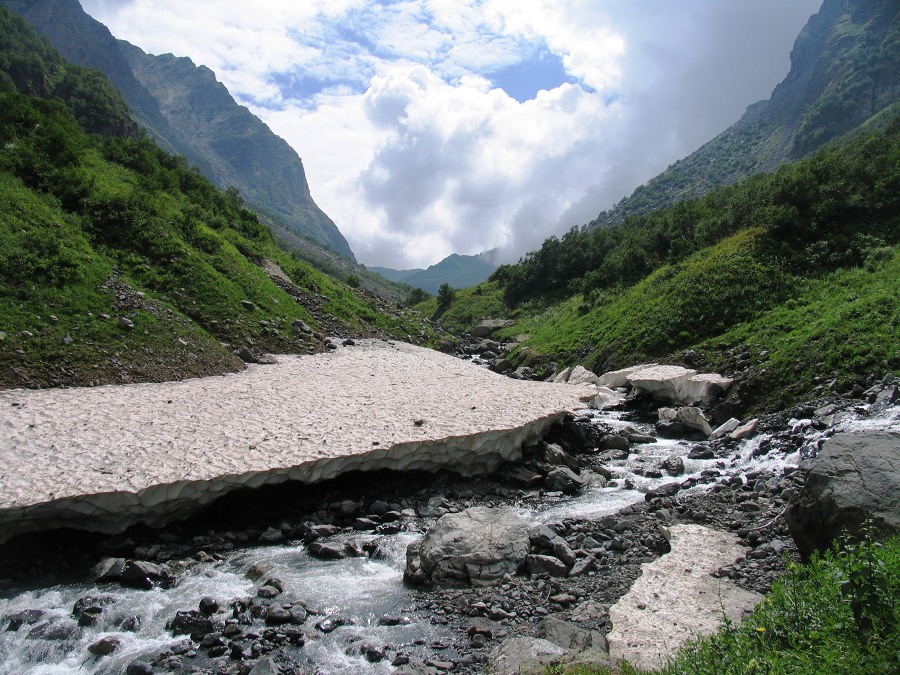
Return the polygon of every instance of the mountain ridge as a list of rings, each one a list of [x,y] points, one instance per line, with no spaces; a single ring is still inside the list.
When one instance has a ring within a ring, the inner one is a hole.
[[[743,116],[726,130],[639,187],[610,209],[600,213],[587,227],[600,227],[622,222],[630,215],[646,214],[681,200],[701,197],[715,187],[730,184],[756,173],[773,171],[783,163],[808,156],[829,143],[836,142],[882,112],[897,108],[900,89],[900,5],[890,0],[824,0],[819,11],[811,17],[798,36],[791,51],[791,67],[787,75],[774,89],[770,98],[750,105]]]
[[[169,55],[155,57],[124,41],[116,40],[105,26],[85,13],[76,0],[47,0],[37,3],[26,0],[0,0],[7,7],[27,20],[71,63],[99,69],[119,88],[133,112],[136,120],[163,149],[185,157],[221,188],[235,187],[268,224],[283,227],[302,237],[313,239],[355,262],[355,256],[340,230],[312,199],[301,159],[291,147],[244,107],[238,105],[209,69]],[[203,102],[200,95],[190,96],[191,91],[211,96],[217,103],[214,116],[190,115],[192,104]],[[206,128],[207,141],[199,145],[191,126],[199,123]],[[181,81],[180,100],[162,104],[174,93],[165,87],[176,82]],[[209,140],[217,137],[225,139],[217,144]]]

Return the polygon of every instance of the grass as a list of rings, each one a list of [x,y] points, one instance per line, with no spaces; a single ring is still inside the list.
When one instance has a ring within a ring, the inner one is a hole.
[[[844,539],[842,547],[812,557],[808,564],[792,564],[762,603],[739,625],[727,623],[717,634],[690,643],[681,649],[660,672],[665,675],[727,675],[764,674],[818,675],[822,673],[875,674],[900,672],[900,535],[880,541],[870,533],[859,540]],[[613,671],[600,667],[581,667],[570,669],[558,666],[547,670],[548,675],[604,675]],[[622,663],[621,671],[637,675],[642,672]]]
[[[822,393],[829,386],[843,392],[872,373],[880,379],[886,372],[900,373],[900,246],[879,248],[864,266],[840,269],[817,277],[795,277],[766,262],[756,249],[758,230],[742,231],[676,265],[664,266],[630,288],[595,291],[591,296],[576,295],[543,307],[520,306],[514,313],[497,308],[496,315],[517,318],[516,325],[497,334],[508,339],[523,333],[530,336],[511,357],[516,366],[550,359],[562,364],[581,363],[598,372],[651,360],[676,360],[682,351],[691,347],[703,355],[709,368],[729,373],[731,352],[737,347],[751,347],[754,358],[745,393],[751,410],[775,410]],[[476,315],[468,305],[476,292],[470,288],[445,314],[454,320],[444,325],[470,325]],[[480,297],[491,297],[500,291],[494,288]]]

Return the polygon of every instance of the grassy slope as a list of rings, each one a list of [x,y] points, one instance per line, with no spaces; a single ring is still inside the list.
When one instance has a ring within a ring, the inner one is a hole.
[[[494,282],[461,293],[440,318],[446,328],[461,333],[485,316],[518,318],[516,325],[500,333],[500,337],[531,336],[513,355],[514,364],[581,363],[598,372],[648,360],[678,361],[683,350],[694,349],[704,358],[703,367],[741,376],[740,403],[754,409],[773,409],[834,389],[842,391],[888,371],[900,373],[900,298],[896,186],[900,178],[900,131],[896,122],[882,134],[854,139],[849,145],[719,191],[698,202],[689,202],[626,224],[620,234],[572,233],[510,269],[501,269]],[[556,278],[552,294],[518,292],[510,301],[510,287],[534,288],[534,280]],[[585,267],[580,276],[559,276],[574,269],[584,254],[595,256],[598,267]],[[651,271],[636,280],[616,278],[617,270],[633,273],[632,259]],[[589,289],[575,294],[557,290],[565,287]],[[419,308],[434,313],[434,301]]]
[[[2,96],[4,152],[0,153],[0,302],[0,386],[25,386],[170,379],[242,368],[231,349],[244,346],[260,351],[301,352],[320,349],[321,343],[291,329],[292,320],[299,319],[318,329],[367,335],[418,336],[425,328],[413,317],[386,311],[384,305],[320,272],[276,246],[270,232],[242,207],[239,196],[223,194],[181,161],[144,142],[100,138],[82,133],[63,105],[11,94]],[[294,283],[301,303],[271,280],[260,264],[267,259],[277,264]],[[131,319],[134,328],[121,328],[119,317]],[[52,150],[66,161],[60,163],[48,155]],[[250,311],[242,301],[254,303]]]

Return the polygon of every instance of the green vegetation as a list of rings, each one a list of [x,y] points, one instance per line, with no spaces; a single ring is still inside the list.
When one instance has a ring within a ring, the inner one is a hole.
[[[691,347],[703,356],[708,367],[732,373],[735,349],[754,354],[743,384],[744,403],[752,407],[773,409],[812,395],[829,385],[842,391],[872,373],[900,370],[897,330],[900,325],[900,261],[900,118],[882,132],[861,136],[842,146],[708,194],[609,228],[574,228],[561,238],[552,237],[517,264],[500,267],[487,283],[461,294],[441,313],[443,327],[462,334],[485,316],[516,318],[518,323],[500,336],[530,335],[512,359],[516,365],[551,359],[561,363],[581,362],[597,372],[652,359],[677,359],[680,352]],[[437,307],[422,305],[421,311],[437,315]]]
[[[324,332],[336,330],[368,335],[428,335],[428,329],[411,314],[393,311],[378,299],[327,276],[277,246],[269,229],[247,208],[237,190],[220,191],[182,158],[164,153],[149,140],[87,133],[77,113],[80,103],[52,98],[41,98],[10,91],[0,93],[0,367],[0,386],[35,386],[172,379],[235,370],[242,366],[232,351],[245,347],[254,352],[306,352],[321,349],[321,341],[292,327],[296,319]],[[4,54],[11,64],[22,56],[16,51],[42,42],[0,7],[0,17],[21,31],[21,39],[6,41]],[[110,87],[86,88],[79,95],[102,128]],[[43,45],[34,68],[55,68],[45,79],[69,67]],[[27,78],[10,79],[14,86],[29,92],[29,82],[40,78],[29,70]]]
[[[880,542],[870,532],[859,541],[845,540],[842,547],[814,557],[807,565],[791,564],[786,574],[774,586],[769,596],[739,625],[727,623],[717,634],[696,641],[681,649],[660,672],[666,675],[786,674],[853,673],[855,674],[900,673],[900,536]],[[548,675],[598,675],[610,673],[606,668],[583,667],[572,669],[556,668],[548,669]],[[637,675],[642,672],[622,663],[622,672]]]

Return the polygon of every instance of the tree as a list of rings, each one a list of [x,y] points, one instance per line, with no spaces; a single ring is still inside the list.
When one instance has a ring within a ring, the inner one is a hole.
[[[449,284],[445,282],[439,288],[437,296],[438,304],[439,308],[446,308],[455,300],[456,294],[454,289]]]

